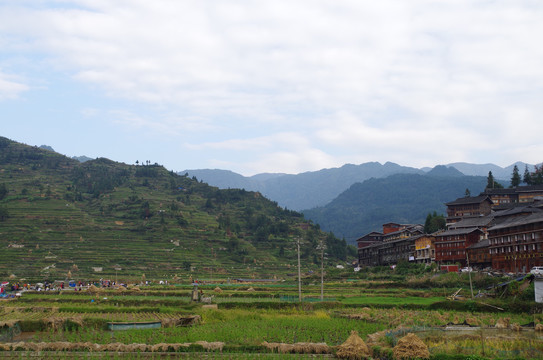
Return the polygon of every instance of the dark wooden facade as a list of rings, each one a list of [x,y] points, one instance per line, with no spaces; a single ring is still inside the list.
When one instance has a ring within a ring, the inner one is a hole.
[[[489,248],[492,261],[492,269],[516,273],[528,273],[533,266],[543,266],[543,212],[539,212],[528,215],[512,217],[490,228],[488,233],[490,244]]]
[[[469,264],[472,268],[477,269],[484,269],[492,266],[492,260],[490,255],[489,246],[489,239],[483,239],[477,243],[467,248],[467,252],[469,260]]]
[[[446,203],[447,209],[447,223],[454,223],[459,221],[463,218],[470,217],[477,217],[489,215],[491,211],[492,202],[489,196],[482,195],[475,197],[464,197],[448,203]]]
[[[401,261],[414,261],[414,257],[415,237],[410,237],[408,238],[404,238],[397,240],[379,242],[359,249],[359,266],[383,266],[394,265]]]
[[[444,232],[437,234],[435,243],[436,253],[435,259],[438,264],[444,264],[459,263],[463,266],[466,266],[467,262],[467,248],[479,242],[482,238],[484,234],[483,231],[478,228],[462,228],[460,229],[448,230]]]
[[[383,240],[383,233],[376,232],[372,232],[368,234],[367,234],[360,238],[356,240],[358,249],[363,248],[370,245],[384,241]]]
[[[509,204],[520,203],[524,204],[533,202],[538,197],[543,197],[543,185],[535,185],[531,186],[521,186],[513,188],[503,189],[488,189],[484,191],[481,195],[489,196],[493,203],[493,207],[501,206]]]

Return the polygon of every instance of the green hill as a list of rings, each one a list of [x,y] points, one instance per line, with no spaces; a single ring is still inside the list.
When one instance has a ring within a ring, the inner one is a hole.
[[[303,211],[304,215],[320,225],[323,230],[333,232],[336,236],[343,237],[350,243],[354,243],[356,239],[372,231],[382,231],[382,224],[389,222],[424,224],[427,214],[435,211],[439,214],[446,214],[445,203],[456,199],[465,195],[465,190],[469,189],[472,194],[477,194],[485,189],[487,178],[478,176],[465,176],[453,169],[449,169],[439,166],[427,174],[423,175],[415,174],[397,174],[385,178],[367,180],[362,183],[356,183],[326,206]]]
[[[296,212],[283,209],[258,193],[235,189],[221,190],[185,176],[180,176],[156,164],[134,166],[118,163],[102,158],[82,163],[51,151],[25,145],[0,137],[0,257],[0,279],[13,275],[18,279],[64,279],[70,275],[74,278],[138,278],[145,274],[146,278],[194,277],[199,278],[272,277],[294,272],[296,262],[295,239],[300,237],[302,244],[302,257],[305,271],[317,268],[318,258],[315,248],[320,240],[327,242],[331,261],[346,260],[348,250],[344,241],[322,232]]]

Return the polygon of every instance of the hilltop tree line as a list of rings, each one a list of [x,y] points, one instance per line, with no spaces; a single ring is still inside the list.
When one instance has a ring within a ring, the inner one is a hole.
[[[523,176],[521,176],[517,165],[514,166],[510,181],[510,185],[509,188],[514,188],[523,185],[543,185],[543,164],[533,166],[535,171],[530,172],[526,164]],[[486,189],[501,189],[505,187],[497,181],[490,170],[487,177],[487,184]]]

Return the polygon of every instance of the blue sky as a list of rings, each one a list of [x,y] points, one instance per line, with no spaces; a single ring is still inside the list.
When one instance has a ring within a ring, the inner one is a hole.
[[[0,0],[0,135],[31,145],[48,145],[68,156],[106,157],[124,163],[149,160],[176,171],[201,168],[222,168],[248,175],[264,172],[296,173],[371,161],[390,162],[419,167],[463,161],[507,166],[517,161],[536,163],[542,162],[543,65],[543,3],[535,0],[488,1],[474,0],[435,1],[419,0],[347,1],[327,0],[232,0],[154,1],[132,0],[16,1]]]

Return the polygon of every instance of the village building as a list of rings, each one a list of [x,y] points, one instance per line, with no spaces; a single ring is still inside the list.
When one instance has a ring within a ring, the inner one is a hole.
[[[435,260],[439,265],[459,263],[463,266],[467,266],[467,248],[477,243],[484,238],[484,232],[480,229],[476,227],[471,228],[462,228],[449,230],[436,234],[435,249]]]
[[[492,268],[498,270],[517,273],[519,272],[524,273],[529,272],[532,267],[543,265],[543,211],[537,211],[530,214],[523,213],[517,216],[511,216],[488,229],[489,246],[489,250],[492,261]]]
[[[394,265],[401,261],[415,261],[415,237],[410,237],[384,242],[380,242],[359,249],[359,266],[387,266]]]
[[[489,250],[489,239],[483,239],[477,243],[468,247],[467,250],[467,255],[469,262],[469,266],[475,269],[484,269],[488,268],[492,266],[492,261]]]
[[[367,234],[360,238],[356,240],[358,249],[363,248],[367,246],[382,242],[383,240],[383,233],[377,232],[372,232],[368,234]]]
[[[422,263],[429,264],[435,261],[435,236],[431,235],[422,235],[415,238],[415,263]]]
[[[405,239],[415,236],[420,235],[424,233],[424,227],[419,224],[404,224],[394,228],[389,227],[385,228],[387,226],[391,223],[383,225],[383,242]],[[396,229],[393,232],[392,229]]]
[[[419,224],[408,224],[388,223],[383,225],[383,233],[376,232],[372,232],[358,239],[357,242],[359,262],[359,266],[376,266],[395,265],[399,261],[415,261],[415,239],[423,234],[423,226]]]
[[[372,244],[358,248],[358,256],[359,266],[381,266],[380,255],[382,242]]]
[[[518,203],[524,204],[534,202],[538,198],[543,197],[543,185],[533,185],[531,186],[521,186],[513,188],[501,189],[486,189],[481,195],[485,196],[489,196],[493,203],[493,208],[503,205]]]
[[[457,222],[465,218],[486,216],[490,214],[491,212],[492,201],[488,195],[482,195],[475,197],[467,197],[459,198],[451,202],[445,204],[447,207],[447,225]]]

